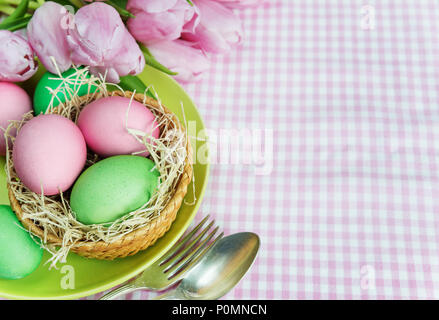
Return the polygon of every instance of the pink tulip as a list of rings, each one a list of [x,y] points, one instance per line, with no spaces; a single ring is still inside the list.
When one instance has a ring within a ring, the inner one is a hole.
[[[53,73],[58,73],[57,66],[61,73],[70,68],[72,63],[68,44],[66,38],[66,33],[69,28],[72,21],[73,15],[68,12],[64,7],[54,2],[49,1],[45,3],[34,12],[33,16],[28,25],[27,30],[28,39],[30,44],[35,51],[41,62],[45,66],[47,70]],[[53,63],[52,58],[56,60],[56,65]]]
[[[120,49],[118,52],[118,57],[114,58],[111,64],[105,65],[100,66],[100,65],[90,67],[90,71],[92,74],[106,76],[106,80],[113,83],[119,83],[119,76],[130,75],[136,75],[142,72],[145,66],[145,59],[143,54],[140,50],[135,40],[131,37],[125,37],[123,41],[120,45]]]
[[[106,74],[106,80],[116,83],[119,83],[119,76],[132,75],[138,74],[143,70],[145,63],[143,54],[136,42],[134,38],[130,35],[118,13],[114,8],[106,4],[99,2],[95,2],[79,9],[75,16],[75,28],[67,30],[67,39],[71,52],[72,61],[76,64],[91,66],[90,70],[95,73]]]
[[[195,8],[188,3],[187,0],[128,0],[127,8],[135,17],[128,20],[127,25],[132,35],[139,41],[146,44],[159,41],[172,40],[179,38],[183,30],[184,25],[190,21],[196,13]]]
[[[210,0],[193,0],[194,4],[197,6],[200,13],[200,19],[199,23],[195,28],[195,33],[185,32],[181,35],[183,39],[196,43],[200,48],[207,52],[217,54],[226,53],[234,46],[241,42],[243,33],[242,28],[242,24],[239,18],[229,9],[217,2]]]
[[[18,35],[6,30],[0,30],[0,81],[15,82],[20,82],[29,79],[37,71],[38,65],[34,59],[34,53],[27,41]]]
[[[257,6],[265,3],[269,1],[267,0],[214,0],[221,3],[227,7],[233,9],[237,8],[238,9]]]
[[[192,47],[191,43],[181,40],[175,40],[173,41],[166,41],[154,43],[148,46],[148,49],[157,60],[171,70],[178,73],[175,79],[183,83],[193,82],[199,80],[203,72],[209,69],[210,61],[202,51]]]

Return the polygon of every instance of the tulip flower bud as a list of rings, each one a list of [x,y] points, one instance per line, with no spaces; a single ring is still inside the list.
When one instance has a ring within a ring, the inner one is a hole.
[[[182,31],[185,24],[189,22],[194,17],[195,11],[195,7],[191,6],[186,0],[128,0],[127,9],[136,16],[134,18],[130,18],[127,24],[128,28],[135,39],[147,45],[154,42],[168,40],[174,40],[180,37]]]
[[[193,33],[189,32],[185,32],[181,35],[183,39],[196,43],[200,48],[209,53],[218,54],[227,53],[234,46],[240,43],[242,39],[243,33],[241,20],[229,9],[217,2],[210,0],[192,0],[199,10],[200,16],[200,20]]]
[[[54,2],[49,1],[45,3],[35,11],[33,16],[28,25],[27,30],[28,40],[41,62],[47,70],[53,73],[63,72],[69,69],[72,63],[68,44],[66,38],[66,33],[73,25],[73,15],[64,7]]]
[[[37,70],[38,65],[34,58],[34,52],[27,41],[19,35],[6,30],[0,30],[0,81],[15,82],[19,82],[24,81],[32,77]]]
[[[210,65],[210,62],[206,55],[199,49],[193,47],[189,42],[181,40],[176,40],[172,41],[166,41],[154,43],[148,46],[149,50],[156,59],[171,70],[179,74],[174,77],[177,81],[184,83],[193,82],[199,80],[203,72],[209,69]]]
[[[92,73],[106,75],[106,80],[116,83],[119,83],[119,76],[132,75],[138,74],[143,70],[145,63],[143,54],[135,40],[127,30],[118,12],[112,7],[104,3],[98,2],[81,7],[77,12],[75,16],[75,28],[67,30],[67,39],[71,52],[71,57],[73,62],[78,65],[89,65]]]

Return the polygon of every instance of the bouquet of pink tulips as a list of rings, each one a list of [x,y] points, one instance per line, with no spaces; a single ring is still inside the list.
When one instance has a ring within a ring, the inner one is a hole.
[[[49,72],[60,74],[73,66],[88,66],[91,73],[113,83],[119,83],[122,77],[134,77],[144,69],[145,63],[171,75],[183,83],[198,80],[201,74],[209,68],[211,55],[226,53],[241,42],[243,33],[240,19],[232,10],[260,4],[265,0],[113,0],[109,1],[61,0],[54,1],[34,0],[0,0],[0,11],[3,17],[0,21],[0,81],[18,82],[27,80],[35,73],[38,67],[36,57]]]

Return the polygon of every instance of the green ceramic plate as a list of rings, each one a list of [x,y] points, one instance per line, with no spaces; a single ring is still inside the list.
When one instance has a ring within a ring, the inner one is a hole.
[[[48,269],[48,265],[43,265],[51,255],[45,252],[43,261],[36,271],[24,279],[16,280],[0,280],[0,297],[16,299],[74,299],[94,294],[105,290],[122,283],[136,275],[153,263],[175,243],[188,227],[196,214],[200,204],[206,187],[209,170],[209,164],[194,164],[195,190],[196,203],[192,205],[183,204],[170,230],[152,246],[134,256],[107,261],[84,258],[70,252],[66,264],[59,264],[58,269]],[[153,85],[163,103],[177,115],[181,121],[183,117],[181,102],[183,103],[186,121],[193,121],[197,134],[204,129],[202,120],[194,104],[181,87],[171,78],[147,66],[140,78],[148,85]],[[6,179],[4,170],[0,170],[0,204],[9,204],[6,187]],[[194,198],[192,182],[185,197],[190,203]],[[194,154],[203,144],[198,141],[194,149]],[[4,168],[4,157],[0,157],[0,167]],[[73,289],[71,283],[72,275],[74,276]]]

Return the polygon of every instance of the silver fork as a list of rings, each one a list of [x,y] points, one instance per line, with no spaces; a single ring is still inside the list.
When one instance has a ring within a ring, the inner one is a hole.
[[[223,232],[213,238],[220,228],[218,226],[208,233],[213,226],[215,221],[211,221],[204,229],[200,230],[208,220],[209,216],[206,216],[203,220],[188,233],[185,237],[180,240],[157,261],[145,270],[138,276],[119,287],[102,296],[99,300],[108,300],[113,299],[117,296],[131,292],[140,289],[156,290],[157,291],[163,290],[171,286],[183,278],[184,276],[217,241],[222,238]]]

